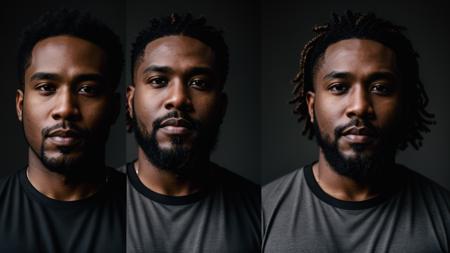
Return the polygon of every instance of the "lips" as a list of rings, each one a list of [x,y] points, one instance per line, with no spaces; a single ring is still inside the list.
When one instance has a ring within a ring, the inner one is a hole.
[[[342,132],[342,136],[350,142],[353,143],[363,144],[367,144],[374,141],[376,137],[376,133],[371,129],[367,127],[363,126],[364,127],[357,127],[354,126],[347,128]]]
[[[181,135],[190,133],[192,131],[193,127],[192,123],[187,120],[183,118],[169,118],[161,122],[160,126],[161,130],[167,134],[174,135]]]
[[[70,129],[59,129],[51,132],[46,136],[49,141],[58,146],[73,146],[78,144],[83,140],[82,136],[78,131]]]

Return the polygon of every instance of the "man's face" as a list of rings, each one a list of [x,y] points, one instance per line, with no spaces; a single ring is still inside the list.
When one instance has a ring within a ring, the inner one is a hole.
[[[135,136],[141,149],[157,168],[175,170],[182,169],[194,160],[200,157],[208,157],[214,146],[226,106],[226,98],[221,89],[221,81],[214,67],[215,55],[211,48],[198,40],[184,36],[166,36],[150,42],[146,47],[142,59],[138,62],[134,74],[134,86],[129,86],[127,94],[129,115],[133,118]]]
[[[367,172],[351,170],[359,170],[361,166],[370,169],[374,164],[393,157],[396,149],[396,134],[399,130],[400,115],[403,110],[401,104],[401,81],[397,72],[395,55],[392,50],[377,42],[371,40],[349,39],[337,42],[329,46],[317,64],[314,77],[314,92],[309,92],[307,96],[309,113],[316,132],[321,149],[328,161],[337,171],[350,176],[360,173],[367,174]],[[341,168],[347,166],[351,168]]]
[[[23,91],[18,89],[16,100],[18,117],[22,121],[26,138],[31,150],[30,154],[38,157],[48,169],[64,174],[71,173],[69,169],[87,162],[93,157],[103,155],[104,147],[110,126],[115,119],[116,113],[112,105],[113,99],[113,90],[107,79],[106,56],[103,50],[94,44],[83,39],[67,36],[55,36],[39,41],[34,47],[25,74]]]

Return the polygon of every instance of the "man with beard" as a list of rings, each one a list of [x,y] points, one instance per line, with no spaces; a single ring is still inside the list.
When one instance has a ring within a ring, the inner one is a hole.
[[[18,70],[20,85],[16,95],[17,116],[23,127],[24,133],[29,146],[27,166],[8,177],[0,180],[0,252],[123,252],[125,237],[125,175],[105,166],[105,144],[110,127],[118,117],[119,97],[115,90],[119,82],[123,63],[122,48],[118,37],[107,27],[89,15],[70,10],[59,10],[46,13],[24,31],[19,49]]]
[[[315,136],[319,147],[319,160],[278,179],[263,188],[263,252],[448,252],[450,241],[450,193],[428,179],[402,166],[395,163],[395,153],[410,144],[417,148],[421,145],[422,135],[433,122],[433,115],[426,111],[428,100],[419,76],[417,56],[410,42],[402,33],[403,28],[369,14],[347,13],[341,16],[335,14],[330,23],[313,28],[318,35],[303,48],[299,72],[294,80],[295,85],[294,96],[295,111],[305,123],[304,133],[311,137]]]
[[[127,252],[260,252],[260,189],[257,185],[210,162],[210,154],[214,147],[227,104],[227,96],[222,92],[228,70],[228,50],[220,31],[206,24],[205,18],[195,19],[190,14],[182,16],[174,14],[166,17],[151,20],[150,26],[141,31],[133,45],[131,58],[132,82],[127,91],[127,107],[130,124],[138,144],[138,159],[125,167],[129,181],[127,189]]]

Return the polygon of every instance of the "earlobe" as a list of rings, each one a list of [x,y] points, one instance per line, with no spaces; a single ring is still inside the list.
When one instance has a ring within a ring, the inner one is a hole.
[[[314,111],[315,97],[315,93],[311,91],[308,91],[306,95],[306,99],[308,111],[309,116],[310,120],[310,123],[313,123],[314,121]]]
[[[127,88],[126,97],[126,103],[125,108],[126,106],[126,111],[127,115],[131,118],[133,118],[133,103],[135,88],[133,85],[129,85]]]
[[[24,94],[22,90],[21,89],[17,89],[16,94],[16,110],[17,116],[19,121],[22,122],[23,114],[23,104]]]

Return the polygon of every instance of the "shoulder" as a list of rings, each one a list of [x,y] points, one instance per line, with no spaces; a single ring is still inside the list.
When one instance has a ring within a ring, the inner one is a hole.
[[[210,189],[214,189],[215,194],[219,194],[222,198],[226,199],[231,200],[236,203],[236,202],[253,203],[251,204],[259,209],[261,201],[261,187],[257,184],[245,178],[215,164],[212,164],[213,176],[214,179],[209,182]]]
[[[277,198],[281,195],[289,193],[294,187],[299,187],[302,182],[303,174],[303,168],[299,168],[267,184],[263,186],[262,190],[263,198],[266,199],[270,199]]]
[[[275,214],[280,210],[292,210],[292,206],[294,203],[298,203],[298,201],[302,201],[305,194],[308,194],[308,187],[305,178],[305,170],[312,167],[308,165],[301,168],[295,170],[263,186],[262,191],[262,207],[263,219],[268,220]]]
[[[23,173],[24,169],[21,169],[16,171],[11,174],[4,177],[0,179],[0,194],[4,193],[10,189],[12,188],[19,187],[20,182],[19,179],[21,173]]]
[[[249,189],[260,190],[261,187],[257,184],[237,174],[218,165],[212,163],[211,166],[212,169],[216,180],[213,181],[218,182],[220,182],[225,188],[236,189],[236,188],[241,189],[245,188]]]
[[[435,182],[428,178],[412,170],[400,165],[400,169],[403,170],[403,174],[405,178],[406,184],[406,190],[410,192],[413,196],[422,196],[427,202],[434,201],[439,203],[437,204],[446,206],[450,213],[450,191],[449,191]]]
[[[109,171],[108,176],[108,190],[117,193],[121,193],[125,191],[126,187],[126,174],[116,170],[117,169],[112,168],[108,168]]]
[[[12,203],[17,203],[21,198],[22,194],[25,194],[21,185],[20,178],[25,176],[25,169],[20,169],[7,176],[0,179],[0,212],[2,212],[2,207],[9,208],[14,204]]]

